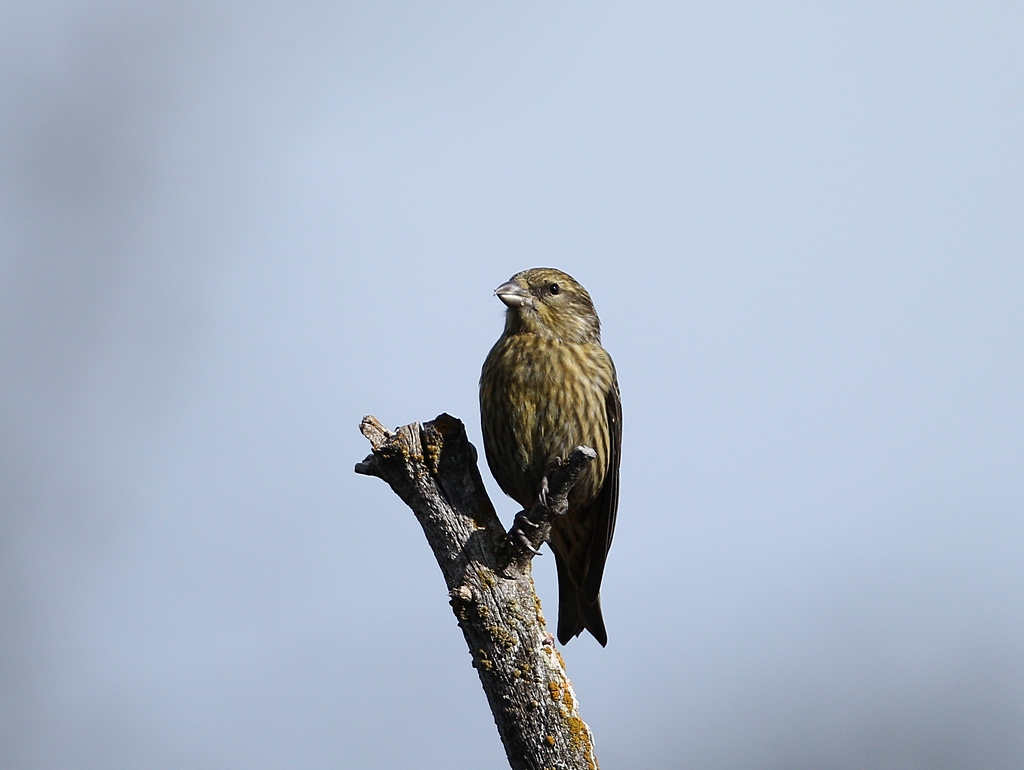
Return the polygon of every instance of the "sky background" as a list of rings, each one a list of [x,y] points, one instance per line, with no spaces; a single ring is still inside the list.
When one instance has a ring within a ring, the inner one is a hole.
[[[505,768],[504,754],[434,560],[412,515],[381,481],[352,473],[369,448],[356,426],[370,412],[392,427],[447,411],[463,419],[479,448],[478,369],[503,324],[494,288],[524,267],[556,266],[574,275],[593,294],[619,374],[624,410],[621,504],[602,594],[610,642],[603,650],[587,635],[564,652],[602,767],[705,770],[1004,769],[1024,767],[1024,13],[1018,2],[711,3],[3,3],[0,21],[0,765],[11,770],[433,768]],[[534,569],[549,619],[555,615],[554,563],[548,555]],[[506,524],[517,508],[486,479]]]

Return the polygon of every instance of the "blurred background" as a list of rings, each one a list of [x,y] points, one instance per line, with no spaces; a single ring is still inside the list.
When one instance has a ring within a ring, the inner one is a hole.
[[[560,266],[591,290],[619,371],[625,415],[621,509],[602,594],[611,643],[603,650],[587,635],[564,650],[603,767],[723,770],[1024,767],[1024,8],[1018,3],[266,3],[5,2],[0,11],[0,766],[17,770],[507,767],[502,749],[435,564],[415,519],[382,482],[352,473],[369,448],[356,426],[370,412],[392,427],[447,411],[464,419],[479,448],[478,370],[503,321],[493,288],[526,266]],[[556,613],[552,558],[534,567],[549,619]],[[487,479],[506,524],[517,508]]]

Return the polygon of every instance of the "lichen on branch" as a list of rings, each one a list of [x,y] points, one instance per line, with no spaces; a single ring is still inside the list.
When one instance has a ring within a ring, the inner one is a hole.
[[[512,770],[541,770],[558,767],[573,770],[597,770],[591,731],[579,714],[579,706],[552,635],[548,633],[531,574],[532,555],[547,537],[552,520],[563,510],[570,490],[594,455],[587,447],[577,448],[567,461],[549,472],[546,499],[540,499],[526,514],[534,526],[526,535],[530,549],[514,533],[506,533],[485,490],[477,463],[477,455],[460,420],[444,413],[426,424],[411,423],[392,432],[371,415],[364,418],[359,428],[372,445],[372,453],[354,467],[357,473],[382,478],[415,513],[444,577],[451,606],[477,670]]]

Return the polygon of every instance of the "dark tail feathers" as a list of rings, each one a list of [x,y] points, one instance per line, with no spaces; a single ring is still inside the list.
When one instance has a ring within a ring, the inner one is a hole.
[[[564,645],[587,629],[602,646],[607,646],[607,635],[602,615],[599,595],[593,603],[588,603],[584,591],[577,588],[571,579],[568,569],[564,566],[561,558],[556,551],[555,556],[558,577],[559,597],[557,635],[559,642]]]

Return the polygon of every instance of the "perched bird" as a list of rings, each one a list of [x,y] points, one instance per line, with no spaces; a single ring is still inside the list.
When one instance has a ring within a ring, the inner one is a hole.
[[[564,644],[587,629],[604,647],[607,637],[600,605],[599,590],[615,523],[618,499],[621,434],[621,403],[614,364],[600,343],[600,322],[588,292],[568,274],[548,267],[522,271],[494,291],[507,307],[504,332],[488,354],[481,373],[480,394],[483,439],[488,465],[502,490],[528,511],[537,499],[545,473],[556,458],[566,459],[577,445],[587,445],[598,453],[569,494],[567,511],[553,522],[550,543],[555,556],[559,587],[558,640]]]

